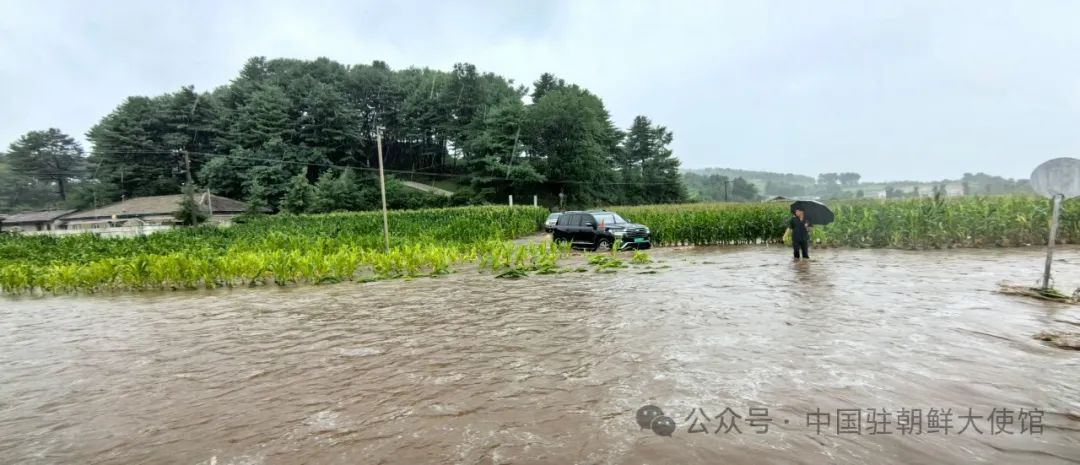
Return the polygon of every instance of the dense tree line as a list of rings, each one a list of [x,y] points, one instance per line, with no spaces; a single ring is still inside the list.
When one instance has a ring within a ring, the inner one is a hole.
[[[809,176],[789,173],[781,173],[762,171],[721,168],[702,168],[700,169],[687,169],[685,172],[704,176],[717,175],[732,179],[740,177],[748,181],[764,183],[773,182],[807,186],[811,186],[815,184],[815,179]]]
[[[760,195],[757,186],[751,182],[741,177],[730,178],[719,174],[702,175],[695,172],[688,172],[683,174],[683,179],[692,195],[692,199],[696,201],[715,202],[743,202],[760,200]]]
[[[857,186],[862,176],[857,173],[851,172],[844,172],[842,173],[822,173],[818,175],[817,182],[819,184],[829,186],[838,184],[846,187]]]
[[[507,195],[540,196],[544,204],[556,205],[562,192],[568,207],[685,201],[686,195],[670,145],[673,133],[643,116],[636,117],[627,132],[617,128],[600,98],[585,89],[546,73],[528,88],[496,74],[480,72],[473,64],[457,64],[449,72],[419,67],[393,71],[385,62],[348,66],[324,58],[312,60],[250,58],[234,81],[203,94],[188,86],[162,96],[130,96],[86,134],[93,148],[86,158],[80,146],[57,130],[31,132],[12,145],[0,163],[0,177],[19,177],[18,188],[5,187],[6,209],[49,202],[81,207],[137,196],[181,193],[188,173],[184,156],[189,157],[196,189],[248,201],[270,209],[305,213],[378,208],[377,149],[381,138],[386,171],[397,178],[387,182],[391,206],[410,208],[458,203],[506,202]],[[448,198],[407,188],[399,180],[450,183],[459,194]],[[59,166],[26,159],[25,153],[64,154]],[[24,149],[49,143],[50,150]]]
[[[764,191],[767,195],[774,196],[792,197],[809,195],[809,193],[814,192],[814,187],[801,184],[794,184],[781,181],[768,181],[765,186]]]
[[[1007,194],[1029,194],[1034,193],[1028,179],[1010,179],[987,174],[980,172],[975,174],[969,173],[964,173],[961,179],[964,195],[984,195]]]

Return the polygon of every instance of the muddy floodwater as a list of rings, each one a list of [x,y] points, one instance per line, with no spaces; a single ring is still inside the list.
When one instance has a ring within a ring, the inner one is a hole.
[[[1080,352],[1061,350],[1031,338],[1040,330],[1080,330],[1080,309],[995,293],[1001,279],[1033,285],[1041,274],[1043,251],[1038,248],[917,252],[869,250],[818,250],[813,263],[792,264],[786,248],[652,250],[666,268],[653,275],[633,269],[610,274],[570,273],[507,281],[469,271],[439,278],[321,286],[93,296],[0,299],[0,464],[356,464],[360,463],[743,464],[1037,464],[1080,463]],[[1058,250],[1055,276],[1060,290],[1080,288],[1080,248]],[[639,427],[634,412],[650,403],[677,422],[670,438]],[[900,410],[920,409],[922,434],[900,434]],[[952,411],[949,433],[926,431],[931,409]],[[863,409],[857,427],[848,409]],[[1002,409],[1011,422],[989,420]]]

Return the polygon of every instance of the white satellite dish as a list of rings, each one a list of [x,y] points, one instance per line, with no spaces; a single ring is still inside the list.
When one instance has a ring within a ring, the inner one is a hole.
[[[1039,165],[1031,174],[1031,185],[1034,191],[1048,198],[1053,198],[1060,195],[1067,199],[1080,196],[1080,160],[1072,158],[1063,157],[1050,160]]]
[[[1049,289],[1050,273],[1054,248],[1059,221],[1062,200],[1080,196],[1080,160],[1064,157],[1050,160],[1039,165],[1032,173],[1030,182],[1034,191],[1053,200],[1052,217],[1047,248],[1047,252],[1042,285],[1042,289]]]

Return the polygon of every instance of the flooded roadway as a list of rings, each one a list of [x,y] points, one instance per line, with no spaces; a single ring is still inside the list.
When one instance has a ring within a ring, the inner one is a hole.
[[[614,274],[561,274],[508,281],[468,272],[440,278],[309,287],[0,300],[0,464],[166,464],[545,463],[564,464],[723,463],[727,464],[1002,463],[1080,463],[1080,353],[1051,347],[1030,337],[1042,329],[1078,330],[1078,309],[994,293],[999,280],[1034,283],[1041,273],[1041,249],[921,252],[854,250],[815,251],[815,263],[792,265],[786,250],[773,247],[651,252],[672,267],[652,275],[624,269]],[[1042,435],[1020,433],[1021,419],[994,436],[986,419],[976,420],[982,434],[957,434],[969,409],[983,417],[1000,408],[1044,411]],[[837,434],[837,409],[872,409],[891,411],[890,435],[872,435],[865,417],[862,434]],[[635,425],[635,410],[646,404],[658,405],[679,424],[673,437],[662,437]],[[1080,248],[1058,251],[1058,288],[1080,287]],[[895,417],[900,409],[922,409],[924,435],[900,435]],[[924,432],[929,409],[953,409],[950,434]],[[768,408],[769,431],[760,435],[746,421],[750,408]],[[713,432],[725,407],[741,417],[738,433]],[[711,418],[708,434],[689,434],[697,408]],[[831,422],[818,435],[806,414],[831,411]]]

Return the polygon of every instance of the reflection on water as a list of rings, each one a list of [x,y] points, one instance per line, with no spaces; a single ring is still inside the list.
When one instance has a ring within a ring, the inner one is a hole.
[[[1036,281],[1042,264],[1040,249],[931,252],[816,250],[813,262],[792,263],[786,247],[652,251],[653,256],[672,266],[658,274],[564,274],[507,281],[467,272],[443,278],[301,288],[0,300],[0,463],[281,463],[849,463],[1077,463],[1080,453],[1080,356],[1030,339],[1042,329],[1076,330],[1080,312],[1073,308],[994,294],[998,280]],[[991,435],[982,423],[983,435],[816,435],[806,425],[806,412],[847,408],[968,410],[985,416],[994,408],[1045,410],[1043,435]],[[713,416],[727,408],[744,416],[750,407],[767,408],[774,421],[765,435],[743,425],[741,434],[687,434],[687,415],[699,408]],[[679,425],[670,439],[639,430],[633,413],[648,402],[662,407]],[[1078,249],[1065,249],[1055,265],[1059,286],[1080,285]]]

